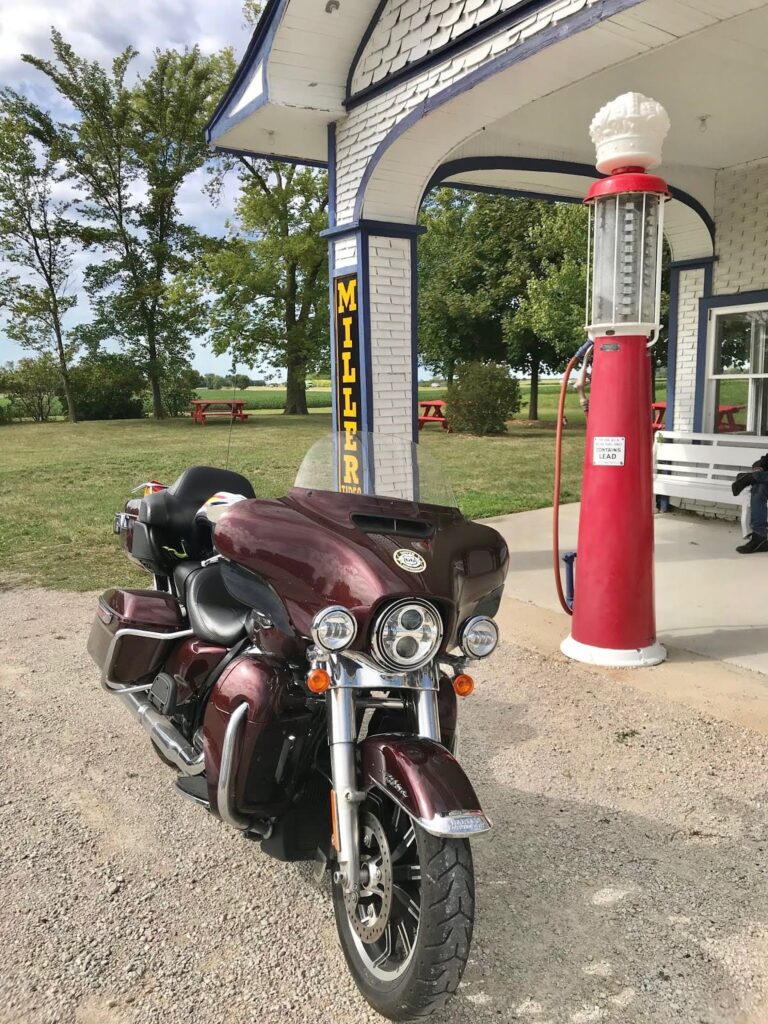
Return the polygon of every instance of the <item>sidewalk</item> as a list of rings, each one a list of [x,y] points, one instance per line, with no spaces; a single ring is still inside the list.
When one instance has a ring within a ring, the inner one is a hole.
[[[658,637],[670,652],[666,663],[651,670],[594,670],[625,683],[768,733],[768,555],[742,556],[733,550],[742,539],[737,525],[681,513],[656,515],[656,600]],[[560,658],[559,644],[569,631],[569,618],[561,611],[554,587],[551,560],[551,536],[552,508],[485,520],[502,533],[510,547],[510,567],[499,617],[503,637]],[[574,504],[561,508],[561,552],[576,549],[579,506]],[[578,595],[578,561],[576,565],[576,590]]]

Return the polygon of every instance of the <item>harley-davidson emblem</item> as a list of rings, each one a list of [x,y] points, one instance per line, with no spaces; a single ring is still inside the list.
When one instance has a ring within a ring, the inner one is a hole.
[[[423,572],[426,568],[426,560],[419,554],[409,549],[402,548],[395,551],[393,557],[397,565],[408,572],[418,573]]]

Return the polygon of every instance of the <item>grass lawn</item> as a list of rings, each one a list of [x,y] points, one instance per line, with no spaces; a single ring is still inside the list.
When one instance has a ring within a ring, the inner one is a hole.
[[[11,425],[0,429],[0,573],[5,585],[37,585],[76,590],[100,589],[113,584],[146,586],[147,576],[131,566],[111,533],[112,513],[121,509],[132,488],[151,477],[169,483],[189,464],[225,465],[230,430],[226,421],[195,427],[188,418],[157,423],[151,420]],[[512,426],[507,436],[489,438],[449,435],[435,427],[423,430],[422,443],[442,463],[466,515],[477,517],[548,506],[551,502],[554,430]],[[286,417],[264,411],[233,427],[229,465],[250,478],[259,496],[279,496],[290,487],[301,459],[313,441],[331,429],[330,413],[317,411],[308,417]],[[578,500],[584,432],[580,427],[565,432],[563,501]]]

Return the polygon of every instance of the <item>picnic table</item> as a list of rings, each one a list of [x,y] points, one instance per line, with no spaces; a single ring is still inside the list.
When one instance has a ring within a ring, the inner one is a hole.
[[[735,414],[746,408],[742,405],[719,405],[717,423],[715,433],[732,433],[743,432],[747,429],[744,425],[736,423]],[[667,402],[663,401],[651,403],[654,415],[652,423],[653,432],[664,429]]]
[[[248,414],[244,412],[245,400],[213,400],[207,399],[201,400],[197,399],[191,401],[191,417],[193,422],[205,425],[206,419],[210,417],[225,417],[231,420],[238,420],[244,423],[248,418]]]
[[[424,400],[418,402],[420,411],[418,419],[418,429],[421,430],[426,423],[433,422],[439,423],[445,431],[451,432],[451,429],[445,415],[446,402],[441,399],[430,399]]]

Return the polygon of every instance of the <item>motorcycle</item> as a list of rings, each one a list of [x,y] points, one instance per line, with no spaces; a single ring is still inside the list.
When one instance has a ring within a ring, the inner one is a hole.
[[[474,919],[474,876],[469,840],[492,828],[457,758],[457,700],[474,689],[467,662],[488,656],[498,643],[497,613],[508,562],[507,546],[497,531],[463,518],[439,468],[418,446],[394,437],[358,434],[354,440],[361,470],[354,487],[341,484],[338,469],[348,437],[344,434],[326,437],[311,448],[288,495],[275,500],[259,499],[244,475],[204,465],[189,467],[168,487],[153,481],[115,517],[114,527],[128,556],[154,576],[152,589],[110,589],[101,595],[88,644],[106,690],[120,700],[148,732],[154,752],[175,772],[177,791],[259,844],[264,853],[284,861],[317,861],[319,880],[328,870],[340,943],[357,986],[370,1005],[391,1020],[406,1020],[439,1009],[456,990],[468,958]]]

